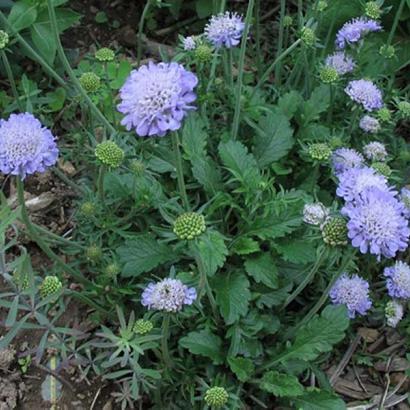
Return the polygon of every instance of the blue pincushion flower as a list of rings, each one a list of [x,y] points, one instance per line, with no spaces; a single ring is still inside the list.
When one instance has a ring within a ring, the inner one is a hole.
[[[352,168],[363,167],[364,163],[364,159],[362,155],[354,149],[346,148],[339,148],[334,151],[332,155],[331,161],[332,165],[335,175],[338,175]]]
[[[380,129],[380,124],[378,120],[378,119],[368,115],[364,115],[360,120],[359,125],[360,128],[367,133],[377,133]]]
[[[371,187],[376,187],[383,191],[391,191],[391,189],[388,185],[387,179],[383,176],[377,173],[374,169],[367,167],[361,168],[352,168],[339,175],[339,183],[336,192],[337,196],[344,198],[345,201],[352,201],[365,189]]]
[[[356,274],[350,277],[345,272],[335,283],[329,293],[329,295],[333,304],[344,305],[348,308],[348,314],[350,318],[355,318],[356,314],[365,315],[372,305],[369,295],[369,286],[368,282],[360,277]]]
[[[236,13],[226,12],[211,17],[210,21],[205,27],[205,35],[210,42],[217,48],[225,47],[230,48],[237,46],[240,42],[245,26],[242,17]]]
[[[177,312],[181,310],[184,305],[190,305],[197,299],[197,293],[195,288],[190,288],[177,279],[166,278],[159,282],[155,283],[150,283],[145,289],[142,294],[142,298],[141,302],[143,306],[146,306],[151,309],[168,312]]]
[[[333,54],[328,56],[325,61],[325,65],[331,67],[335,69],[339,75],[343,75],[351,72],[355,69],[356,65],[352,57],[348,56],[344,51],[338,51]]]
[[[43,172],[49,167],[56,163],[58,156],[58,148],[56,144],[55,139],[50,130],[42,126],[41,122],[30,113],[22,113],[20,114],[11,114],[8,120],[0,120],[0,171],[6,174],[19,175],[22,180],[28,175],[38,172]]]
[[[336,36],[336,45],[338,49],[344,49],[347,45],[359,42],[363,36],[370,32],[376,32],[382,29],[380,23],[374,20],[362,17],[346,22],[338,32]]]
[[[372,161],[385,161],[388,155],[385,145],[377,141],[372,141],[364,146],[363,148],[363,152],[366,158]]]
[[[397,252],[405,250],[408,245],[410,230],[408,226],[408,222],[404,216],[404,208],[403,204],[399,202],[391,192],[374,187],[370,187],[363,190],[360,194],[356,196],[355,200],[348,203],[342,208],[341,213],[349,218],[347,225],[349,237],[353,246],[360,249],[363,254],[368,252],[378,256],[378,260],[382,256],[389,258],[395,257]]]
[[[380,110],[383,106],[382,93],[375,84],[371,81],[363,79],[350,81],[345,89],[346,94],[354,101],[362,105],[365,110],[369,111]]]
[[[137,70],[133,70],[120,91],[121,102],[117,107],[119,111],[125,115],[121,123],[130,131],[133,127],[140,137],[151,136],[163,136],[169,131],[176,131],[182,126],[182,121],[189,111],[196,108],[191,104],[197,99],[194,90],[198,82],[196,75],[186,70],[182,65],[175,63],[162,63],[156,64],[151,62]]]
[[[386,284],[389,296],[393,298],[410,299],[410,266],[406,263],[398,261],[394,265],[390,267],[386,267],[384,270],[384,275],[387,279]]]
[[[184,38],[182,42],[183,43],[183,47],[185,51],[191,51],[195,49],[196,48],[196,44],[195,37],[191,36],[187,36],[189,37]]]

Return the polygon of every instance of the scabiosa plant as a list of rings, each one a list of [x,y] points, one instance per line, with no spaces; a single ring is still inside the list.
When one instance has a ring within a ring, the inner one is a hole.
[[[99,89],[101,84],[101,80],[99,76],[93,72],[87,72],[82,74],[79,80],[81,85],[84,89],[86,92],[91,93],[95,92]]]
[[[354,101],[362,105],[364,109],[368,111],[372,111],[377,110],[383,107],[382,93],[375,84],[371,81],[363,79],[350,81],[345,89],[346,94]]]
[[[370,1],[365,4],[365,15],[371,18],[371,19],[375,19],[375,20],[380,18],[382,11],[379,4],[375,1]]]
[[[398,323],[402,320],[404,313],[404,308],[402,304],[398,301],[393,299],[389,301],[386,305],[385,310],[385,314],[387,325],[394,328],[397,327]]]
[[[177,235],[179,239],[186,240],[191,240],[198,236],[202,234],[206,229],[205,219],[203,215],[193,212],[188,212],[179,216],[175,221],[173,231]]]
[[[380,129],[380,125],[379,121],[375,118],[371,116],[367,115],[365,115],[360,119],[359,126],[360,128],[367,133],[377,133]]]
[[[350,318],[355,318],[356,314],[365,315],[372,305],[369,295],[369,286],[368,282],[356,274],[350,277],[348,274],[344,273],[335,283],[329,293],[329,295],[333,304],[344,305],[348,308],[348,314]]]
[[[325,66],[323,67],[322,67],[319,74],[320,78],[320,79],[323,83],[328,84],[334,83],[339,79],[339,75],[337,70],[334,67],[330,66]]]
[[[393,298],[406,299],[410,299],[410,266],[406,263],[401,261],[397,261],[394,265],[390,267],[386,267],[384,270],[384,275],[387,279],[386,284],[389,296]]]
[[[9,37],[7,33],[5,31],[1,30],[0,31],[0,50],[4,49],[7,45],[9,41]]]
[[[209,22],[205,27],[205,37],[217,48],[225,47],[230,48],[237,46],[240,42],[245,26],[242,16],[232,12],[227,12],[214,16],[212,16]]]
[[[325,143],[314,143],[316,144],[311,144],[308,148],[308,153],[310,157],[314,160],[321,161],[327,161],[331,157],[332,151],[331,147],[327,144]]]
[[[143,335],[149,333],[153,328],[153,324],[151,321],[142,319],[140,319],[136,321],[133,327],[133,331],[138,334]]]
[[[345,23],[342,27],[338,32],[336,36],[336,45],[338,49],[344,49],[347,45],[359,42],[367,33],[380,31],[382,28],[380,24],[376,21],[368,18],[360,17]]]
[[[96,59],[101,62],[109,62],[114,60],[115,56],[115,52],[109,48],[105,47],[96,51],[95,56]]]
[[[325,61],[325,65],[331,67],[335,69],[339,75],[343,75],[351,72],[355,69],[356,65],[352,57],[348,56],[344,51],[338,51],[333,54],[328,56]]]
[[[315,32],[312,28],[308,27],[303,27],[300,34],[300,37],[302,41],[305,45],[309,47],[313,47],[315,45],[316,41],[316,37]]]
[[[95,155],[98,160],[103,164],[109,167],[114,168],[118,168],[122,163],[124,159],[124,151],[113,141],[104,141],[96,146],[95,151]]]
[[[387,107],[383,107],[379,110],[378,110],[376,114],[378,119],[382,122],[389,122],[391,119],[391,112]]]
[[[117,107],[119,111],[125,115],[121,123],[129,130],[134,128],[138,136],[164,136],[169,131],[176,131],[181,127],[182,121],[188,112],[196,108],[191,104],[197,99],[194,90],[198,82],[197,76],[186,70],[182,65],[175,63],[162,63],[156,64],[151,62],[137,70],[133,70],[120,91],[121,102]]]
[[[334,151],[332,155],[332,159],[331,160],[334,173],[337,175],[349,169],[358,167],[362,167],[364,164],[364,159],[362,155],[354,149],[346,148],[339,148]]]
[[[323,224],[329,215],[329,209],[325,207],[322,203],[318,202],[317,203],[305,204],[303,210],[303,221],[308,224],[316,226],[319,226]]]
[[[347,233],[346,220],[343,217],[337,216],[333,217],[328,217],[321,227],[321,230],[323,241],[327,244],[331,246],[342,246],[347,245]]]
[[[397,105],[397,107],[401,116],[404,118],[410,118],[410,103],[407,101],[400,101]]]
[[[29,113],[22,113],[20,114],[11,114],[8,120],[0,120],[0,171],[6,174],[18,175],[22,179],[31,174],[38,172],[44,172],[47,168],[52,166],[56,163],[58,156],[58,150],[55,139],[50,130],[42,126],[39,120]]]
[[[196,44],[195,37],[193,36],[189,36],[184,38],[183,37],[182,44],[185,51],[191,51],[195,49],[196,48]]]
[[[379,49],[379,54],[387,59],[391,59],[392,58],[396,55],[396,51],[394,46],[387,44],[383,44]]]
[[[338,176],[339,182],[336,192],[337,196],[344,198],[345,201],[352,201],[365,189],[369,187],[376,187],[384,191],[390,191],[391,189],[388,185],[387,179],[383,176],[376,173],[374,169],[367,167],[361,168],[353,168],[344,172]]]
[[[177,279],[166,278],[159,282],[155,283],[149,283],[143,292],[141,301],[142,305],[155,310],[167,312],[177,312],[181,310],[184,305],[190,305],[197,299],[197,293],[195,288],[190,288]]]
[[[353,246],[360,249],[361,253],[370,253],[378,256],[378,260],[382,256],[389,258],[395,257],[397,251],[403,251],[407,248],[410,232],[407,221],[403,215],[404,211],[404,206],[395,198],[393,194],[375,187],[365,188],[353,201],[348,203],[342,208],[342,214],[349,218],[348,225],[348,236],[351,240]]]
[[[60,280],[57,276],[46,276],[41,284],[40,289],[40,294],[42,298],[45,298],[53,294],[58,292],[62,287],[62,284]]]
[[[212,408],[220,408],[224,406],[227,402],[229,398],[229,395],[225,388],[217,386],[216,386],[209,388],[205,393],[204,399],[207,405],[211,407]]]
[[[376,141],[372,141],[364,146],[363,148],[363,152],[366,158],[372,161],[385,161],[387,157],[388,154],[385,145],[381,143]]]

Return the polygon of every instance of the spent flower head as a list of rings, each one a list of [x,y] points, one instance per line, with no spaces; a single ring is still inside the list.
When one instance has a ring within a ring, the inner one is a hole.
[[[393,328],[397,327],[398,323],[402,320],[404,313],[404,308],[402,304],[398,301],[394,299],[389,301],[386,305],[385,310],[385,316],[388,327],[389,326]]]
[[[381,128],[378,119],[368,115],[364,115],[360,120],[359,123],[359,127],[364,131],[367,133],[377,133],[380,129]]]
[[[319,74],[320,78],[320,79],[323,83],[328,84],[335,83],[339,79],[339,75],[337,69],[331,66],[326,66],[322,67]]]
[[[370,1],[365,4],[365,15],[370,18],[375,20],[379,19],[382,13],[382,11],[377,1]]]
[[[331,246],[343,246],[347,245],[347,233],[346,220],[342,217],[337,216],[333,217],[329,217],[321,226],[321,230],[323,241],[327,244]]]
[[[60,280],[57,276],[46,276],[43,280],[40,286],[40,294],[42,298],[45,298],[55,293],[56,293],[62,288],[62,284]]]
[[[348,308],[348,314],[350,318],[355,318],[356,314],[365,315],[372,305],[369,295],[369,286],[368,282],[357,275],[350,276],[344,273],[335,283],[330,291],[329,295],[333,304],[344,305]]]
[[[371,81],[363,79],[350,81],[344,91],[353,101],[357,103],[362,105],[365,110],[370,111],[378,110],[383,107],[383,103],[382,94],[378,87]]]
[[[383,44],[379,49],[379,54],[387,59],[391,59],[392,58],[396,55],[396,51],[394,46],[387,44]]]
[[[328,7],[328,2],[325,0],[319,0],[317,4],[316,9],[317,11],[322,12]]]
[[[363,148],[363,152],[366,158],[372,161],[385,161],[388,155],[385,145],[381,143],[376,141],[372,141],[364,146]]]
[[[86,255],[87,259],[93,262],[96,262],[100,260],[102,256],[102,249],[97,245],[90,245],[86,250]]]
[[[406,300],[410,299],[410,266],[406,263],[401,261],[397,261],[394,265],[390,267],[386,267],[384,270],[384,275],[387,279],[386,284],[389,296],[393,298],[406,299]]]
[[[329,216],[329,209],[324,206],[320,201],[315,203],[305,204],[303,210],[303,221],[308,224],[316,226],[322,225]]]
[[[205,393],[204,399],[207,405],[211,407],[212,408],[220,408],[224,406],[225,406],[228,401],[229,397],[229,395],[225,388],[217,386],[216,386],[209,388]]]
[[[205,232],[206,228],[205,219],[203,215],[193,212],[189,212],[182,214],[175,220],[173,230],[179,239],[186,240],[191,240]]]
[[[196,49],[194,53],[195,57],[199,62],[206,63],[212,60],[213,53],[213,49],[207,44],[199,44]]]
[[[177,63],[162,63],[156,64],[151,62],[147,65],[143,65],[137,70],[133,70],[120,91],[121,102],[117,107],[119,111],[125,115],[121,123],[129,130],[134,128],[138,136],[163,136],[170,131],[176,131],[182,126],[182,122],[188,112],[195,109],[193,104],[197,97],[194,90],[198,82],[196,75],[188,71],[181,65]]]
[[[315,144],[311,144],[308,148],[308,153],[310,157],[314,160],[321,161],[328,161],[332,154],[332,150],[330,146],[328,144],[324,143],[313,143]]]
[[[284,27],[291,27],[293,23],[293,19],[292,16],[288,15],[285,15],[283,18],[283,23]]]
[[[316,36],[315,32],[312,28],[308,27],[303,27],[300,34],[300,37],[302,41],[305,45],[309,47],[313,47],[316,43]]]
[[[9,37],[8,33],[2,30],[0,30],[0,50],[4,49],[8,44],[9,42]]]
[[[82,74],[79,80],[81,85],[83,88],[87,93],[91,93],[95,92],[99,89],[101,84],[101,80],[99,76],[93,72],[87,72]]]
[[[113,61],[115,57],[115,53],[112,49],[105,47],[96,51],[95,56],[96,59],[101,62],[108,62]]]
[[[96,211],[96,207],[94,203],[90,201],[85,201],[87,202],[82,203],[80,209],[81,214],[86,217],[93,217]]]
[[[379,22],[365,17],[360,17],[346,22],[338,32],[336,36],[336,46],[340,49],[344,49],[347,45],[356,43],[360,41],[367,33],[380,31],[382,28]]]
[[[225,47],[230,48],[237,46],[240,43],[245,26],[242,16],[241,16],[234,12],[228,12],[227,12],[212,16],[208,24],[206,25],[204,30],[206,38],[217,48]]]
[[[22,113],[20,114],[11,114],[8,120],[0,120],[0,171],[6,174],[19,175],[22,180],[28,175],[38,172],[44,172],[47,168],[52,166],[56,163],[58,155],[58,150],[55,139],[50,130],[42,126],[39,120],[29,113]]]
[[[356,65],[352,57],[348,55],[343,51],[338,51],[333,54],[328,56],[325,61],[325,65],[331,67],[335,69],[339,75],[343,75],[351,72],[355,69]]]
[[[197,293],[195,288],[189,287],[183,284],[180,280],[176,279],[167,278],[155,283],[149,283],[143,292],[141,301],[142,305],[154,310],[169,312],[177,312],[181,310],[184,305],[190,305],[197,299]]]
[[[142,319],[138,319],[135,323],[133,329],[134,332],[138,334],[143,335],[149,333],[153,328],[153,324],[151,321]]]
[[[123,150],[113,141],[104,141],[96,146],[95,151],[95,155],[98,160],[103,164],[111,168],[118,168],[122,164],[125,155]]]

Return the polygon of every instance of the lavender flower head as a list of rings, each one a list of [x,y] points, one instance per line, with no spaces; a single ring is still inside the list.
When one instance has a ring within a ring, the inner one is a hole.
[[[349,277],[345,272],[335,283],[329,293],[329,295],[333,304],[341,304],[346,306],[348,310],[348,314],[350,318],[355,318],[356,314],[365,315],[367,311],[372,307],[372,303],[369,297],[369,286],[368,282],[356,275]]]
[[[185,51],[191,51],[195,49],[196,48],[196,44],[195,37],[191,36],[187,36],[189,37],[184,38],[182,42],[183,43],[183,47]]]
[[[303,221],[308,224],[316,226],[322,225],[325,221],[329,215],[329,209],[325,207],[322,203],[319,202],[315,203],[305,204],[303,211]]]
[[[333,54],[328,56],[325,61],[325,65],[331,67],[335,69],[339,75],[343,75],[352,72],[356,66],[356,65],[353,59],[342,51],[338,51]]]
[[[236,13],[226,12],[211,17],[210,21],[205,27],[205,34],[207,38],[216,48],[220,48],[224,46],[227,48],[231,48],[236,46],[240,43],[245,25],[241,16]]]
[[[190,288],[177,279],[166,278],[159,282],[155,283],[150,283],[145,289],[142,294],[142,298],[141,302],[143,306],[146,306],[151,309],[168,312],[177,312],[181,310],[184,305],[190,305],[197,299],[197,293],[195,288]]]
[[[380,129],[380,125],[379,121],[375,118],[371,116],[367,115],[365,115],[360,119],[359,126],[363,131],[364,131],[368,133],[377,133]]]
[[[376,187],[383,191],[390,191],[391,189],[388,185],[387,179],[383,176],[377,173],[374,169],[367,167],[361,168],[352,168],[339,175],[339,184],[335,193],[340,197],[344,198],[345,201],[352,201],[365,189],[371,187]]]
[[[406,263],[398,261],[391,267],[386,267],[384,270],[384,275],[387,279],[386,284],[389,296],[393,298],[410,299],[410,266]]]
[[[20,114],[11,114],[8,120],[0,120],[0,171],[6,174],[19,175],[22,180],[28,175],[38,172],[43,172],[49,167],[56,163],[58,155],[58,148],[56,144],[55,139],[50,130],[42,126],[39,120],[29,113],[22,113]]]
[[[387,157],[388,154],[385,145],[379,142],[375,141],[374,141],[367,144],[363,147],[363,152],[366,158],[372,161],[385,161]]]
[[[410,216],[410,190],[406,188],[402,188],[401,192],[400,193],[400,199],[403,204],[405,209],[404,212],[405,215],[408,219]]]
[[[357,43],[365,35],[370,32],[376,32],[382,29],[381,25],[377,21],[370,19],[360,17],[345,23],[342,27],[338,32],[336,36],[336,45],[338,49],[344,49],[348,44]]]
[[[347,225],[348,231],[348,236],[352,242],[352,246],[360,249],[363,254],[369,252],[372,254],[377,255],[379,260],[382,255],[388,258],[394,257],[398,251],[403,251],[407,248],[410,232],[407,221],[403,215],[404,210],[404,206],[394,197],[393,193],[374,187],[365,188],[353,201],[348,203],[342,208],[341,213],[349,218]]]
[[[346,148],[339,148],[334,151],[331,159],[332,165],[335,175],[338,175],[352,168],[362,167],[364,163],[364,159],[362,155],[354,149]]]
[[[382,93],[373,82],[365,79],[356,80],[350,81],[345,89],[346,94],[354,101],[362,105],[364,109],[368,111],[372,111],[377,110],[383,107]]]
[[[134,127],[138,136],[163,136],[169,131],[175,131],[181,127],[183,118],[187,115],[188,111],[196,109],[192,104],[197,99],[194,90],[198,82],[196,75],[184,69],[182,65],[175,63],[162,63],[156,64],[151,62],[147,65],[142,66],[137,70],[133,70],[120,91],[121,102],[117,107],[119,111],[125,115],[121,123],[130,131]]]
[[[402,304],[398,301],[393,299],[386,304],[385,313],[386,320],[388,326],[395,328],[402,319],[404,314],[404,308]]]

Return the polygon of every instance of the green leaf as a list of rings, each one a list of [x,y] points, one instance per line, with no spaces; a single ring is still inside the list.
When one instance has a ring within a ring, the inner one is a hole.
[[[218,268],[222,267],[225,261],[228,254],[228,250],[224,242],[223,236],[217,231],[209,229],[202,235],[201,235],[197,244],[197,248],[204,266],[205,271],[208,276],[213,276],[216,272]]]
[[[217,164],[209,157],[203,158],[197,158],[197,160],[193,161],[192,167],[192,171],[193,175],[198,182],[203,186],[206,192],[213,194],[221,190],[222,190],[222,179]]]
[[[249,288],[249,281],[243,273],[237,272],[229,272],[214,278],[212,282],[212,287],[216,293],[216,300],[220,310],[221,314],[228,325],[233,323],[238,320],[241,316],[245,316],[248,312],[248,307],[251,296]]]
[[[293,240],[290,242],[284,243],[276,246],[277,250],[282,254],[282,258],[287,261],[298,264],[304,264],[315,261],[316,257],[316,249],[314,245],[310,242],[302,240]]]
[[[300,93],[294,90],[292,90],[279,98],[277,105],[277,111],[285,115],[289,120],[292,119],[295,114],[304,101]]]
[[[202,331],[191,332],[186,336],[180,339],[179,342],[180,346],[189,350],[192,354],[204,356],[210,358],[215,364],[219,364],[223,363],[223,355],[221,351],[222,342],[220,338],[208,330],[200,330]]]
[[[15,324],[17,316],[18,311],[19,295],[16,295],[14,298],[9,310],[5,324],[6,329],[7,328],[11,327]]]
[[[259,243],[253,239],[248,237],[240,237],[234,244],[232,248],[232,252],[237,254],[240,255],[246,255],[254,253],[259,251],[260,250]]]
[[[33,24],[36,20],[37,16],[37,12],[36,5],[30,5],[24,2],[20,1],[14,4],[12,8],[8,17],[8,21],[15,31],[20,31],[28,27]]]
[[[327,110],[330,104],[330,93],[329,86],[322,84],[313,90],[310,99],[303,104],[302,117],[302,122],[307,123],[319,118],[319,115]]]
[[[244,382],[250,379],[250,378],[254,372],[255,368],[253,362],[249,359],[241,357],[228,357],[228,361],[231,371],[235,374],[239,381]]]
[[[267,286],[273,289],[278,288],[278,274],[276,266],[273,259],[271,255],[267,253],[263,253],[254,258],[247,259],[245,262],[245,268],[248,274],[249,274],[254,278],[257,283],[261,282]]]
[[[50,24],[40,23],[35,23],[30,27],[31,35],[32,39],[39,52],[49,64],[52,64],[55,58],[57,47],[55,42]]]
[[[273,162],[277,161],[286,155],[292,147],[294,143],[293,132],[288,119],[285,115],[278,112],[274,112],[267,115],[261,119],[254,141],[254,154],[261,168],[269,166]]]
[[[277,371],[269,371],[263,375],[260,384],[261,389],[273,394],[274,396],[279,397],[292,397],[299,396],[303,394],[303,386],[299,383],[298,378],[292,375],[281,373]]]
[[[48,105],[50,109],[54,112],[58,111],[62,109],[64,105],[66,97],[66,91],[63,87],[59,87],[52,91],[48,93],[47,92]]]
[[[122,275],[125,277],[137,276],[144,272],[148,272],[163,263],[168,262],[175,257],[173,250],[165,244],[158,242],[152,235],[147,234],[136,235],[135,239],[126,242],[124,246],[119,247],[117,250],[120,260],[123,265]]]
[[[258,185],[261,179],[261,177],[256,160],[252,154],[248,153],[248,149],[243,144],[238,141],[231,140],[225,143],[221,142],[219,146],[219,154],[224,164],[234,177],[239,182],[250,190],[254,190]]]
[[[199,18],[202,19],[207,17],[211,15],[213,11],[213,2],[208,0],[197,0],[196,3],[196,11]]]
[[[305,325],[298,331],[295,341],[279,356],[278,360],[282,362],[287,360],[296,359],[307,361],[315,360],[320,354],[331,350],[333,345],[341,341],[345,335],[344,331],[349,327],[349,320],[345,306],[327,306],[320,316],[316,315]]]
[[[55,11],[58,29],[60,34],[61,33],[66,30],[76,23],[81,19],[81,15],[69,9],[65,8],[56,8]],[[48,10],[44,8],[38,15],[36,22],[39,23],[48,25],[50,24]]]
[[[346,410],[346,405],[343,400],[336,396],[330,392],[324,391],[312,391],[310,392],[306,392],[302,395],[292,400],[295,404],[297,409],[310,410]]]

